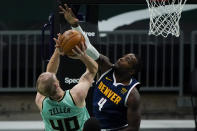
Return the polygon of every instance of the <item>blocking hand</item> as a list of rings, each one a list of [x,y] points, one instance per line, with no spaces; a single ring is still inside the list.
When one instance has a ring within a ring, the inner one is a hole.
[[[64,14],[64,17],[71,26],[77,26],[79,21],[75,16],[72,11],[73,10],[66,5],[68,4],[64,4],[64,6],[65,8],[61,7],[63,6],[59,6],[60,10],[61,10],[60,14]]]

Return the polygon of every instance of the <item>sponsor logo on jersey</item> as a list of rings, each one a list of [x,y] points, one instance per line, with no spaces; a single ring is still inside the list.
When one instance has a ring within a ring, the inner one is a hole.
[[[116,104],[118,104],[121,100],[122,99],[118,94],[114,92],[107,86],[101,81],[99,84],[98,88],[101,92],[103,94],[111,101]]]
[[[122,94],[124,94],[128,91],[127,90],[126,88],[122,88],[121,91]]]

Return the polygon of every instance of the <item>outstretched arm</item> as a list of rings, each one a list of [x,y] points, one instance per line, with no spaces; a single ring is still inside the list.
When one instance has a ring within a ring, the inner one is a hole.
[[[54,40],[56,44],[55,46],[56,46],[55,50],[47,65],[47,67],[46,71],[48,72],[55,73],[56,75],[59,66],[60,60],[60,54],[62,54],[59,50],[61,38],[61,34],[59,32],[58,37],[58,39],[54,38]]]
[[[76,105],[80,107],[86,106],[85,105],[85,99],[87,95],[88,91],[91,86],[98,69],[98,64],[90,57],[86,54],[84,45],[82,45],[82,51],[77,45],[76,48],[77,49],[73,50],[73,51],[81,61],[85,64],[86,68],[86,71],[81,77],[78,84],[73,87],[70,91],[72,96],[74,100]]]
[[[60,56],[58,52],[58,51],[57,47],[54,52],[47,65],[47,67],[46,71],[48,72],[55,73],[56,74],[58,69],[60,60],[59,56]]]
[[[60,58],[59,59],[60,54],[63,54],[59,51],[58,47],[59,49],[60,39],[61,35],[59,33],[58,35],[58,39],[54,38],[54,39],[56,43],[56,48],[51,58],[50,59],[48,65],[47,63],[47,67],[46,71],[48,72],[55,73],[56,75],[59,66]],[[42,103],[45,97],[46,96],[44,96],[38,92],[37,92],[35,100],[35,102],[37,106],[41,113],[42,109]]]
[[[109,58],[99,53],[92,45],[89,40],[89,39],[85,33],[82,29],[79,24],[79,21],[75,16],[72,11],[73,10],[66,5],[68,4],[64,4],[64,8],[61,6],[59,6],[59,7],[62,12],[60,13],[64,14],[64,17],[67,22],[71,25],[72,29],[76,30],[83,34],[83,35],[85,39],[85,43],[87,47],[86,54],[87,52],[87,55],[94,59],[99,65],[99,75],[101,72],[101,74],[108,70],[110,67],[111,69],[112,64],[109,60]]]

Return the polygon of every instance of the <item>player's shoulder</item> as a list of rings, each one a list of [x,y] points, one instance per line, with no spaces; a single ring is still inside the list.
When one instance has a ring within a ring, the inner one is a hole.
[[[141,84],[138,80],[133,77],[132,77],[130,81],[130,85],[131,89],[136,88],[138,92],[140,90]]]
[[[140,94],[137,88],[137,86],[135,86],[131,91],[129,95],[132,96],[136,97],[140,97]]]
[[[126,104],[131,105],[139,105],[141,97],[139,92],[137,88],[138,87],[134,87],[131,91],[128,97],[128,103]]]

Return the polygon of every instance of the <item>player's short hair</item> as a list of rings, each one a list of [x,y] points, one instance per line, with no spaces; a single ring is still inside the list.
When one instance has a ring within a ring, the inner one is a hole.
[[[55,87],[54,83],[56,79],[55,80],[55,75],[53,73],[47,72],[42,73],[39,77],[38,77],[36,85],[36,88],[39,93],[45,96],[50,96],[54,95],[55,91],[56,91],[56,87]]]
[[[138,72],[142,71],[141,70],[141,65],[142,67],[141,62],[141,60],[139,56],[135,54],[132,54],[136,57],[133,59],[132,70],[135,76]]]

